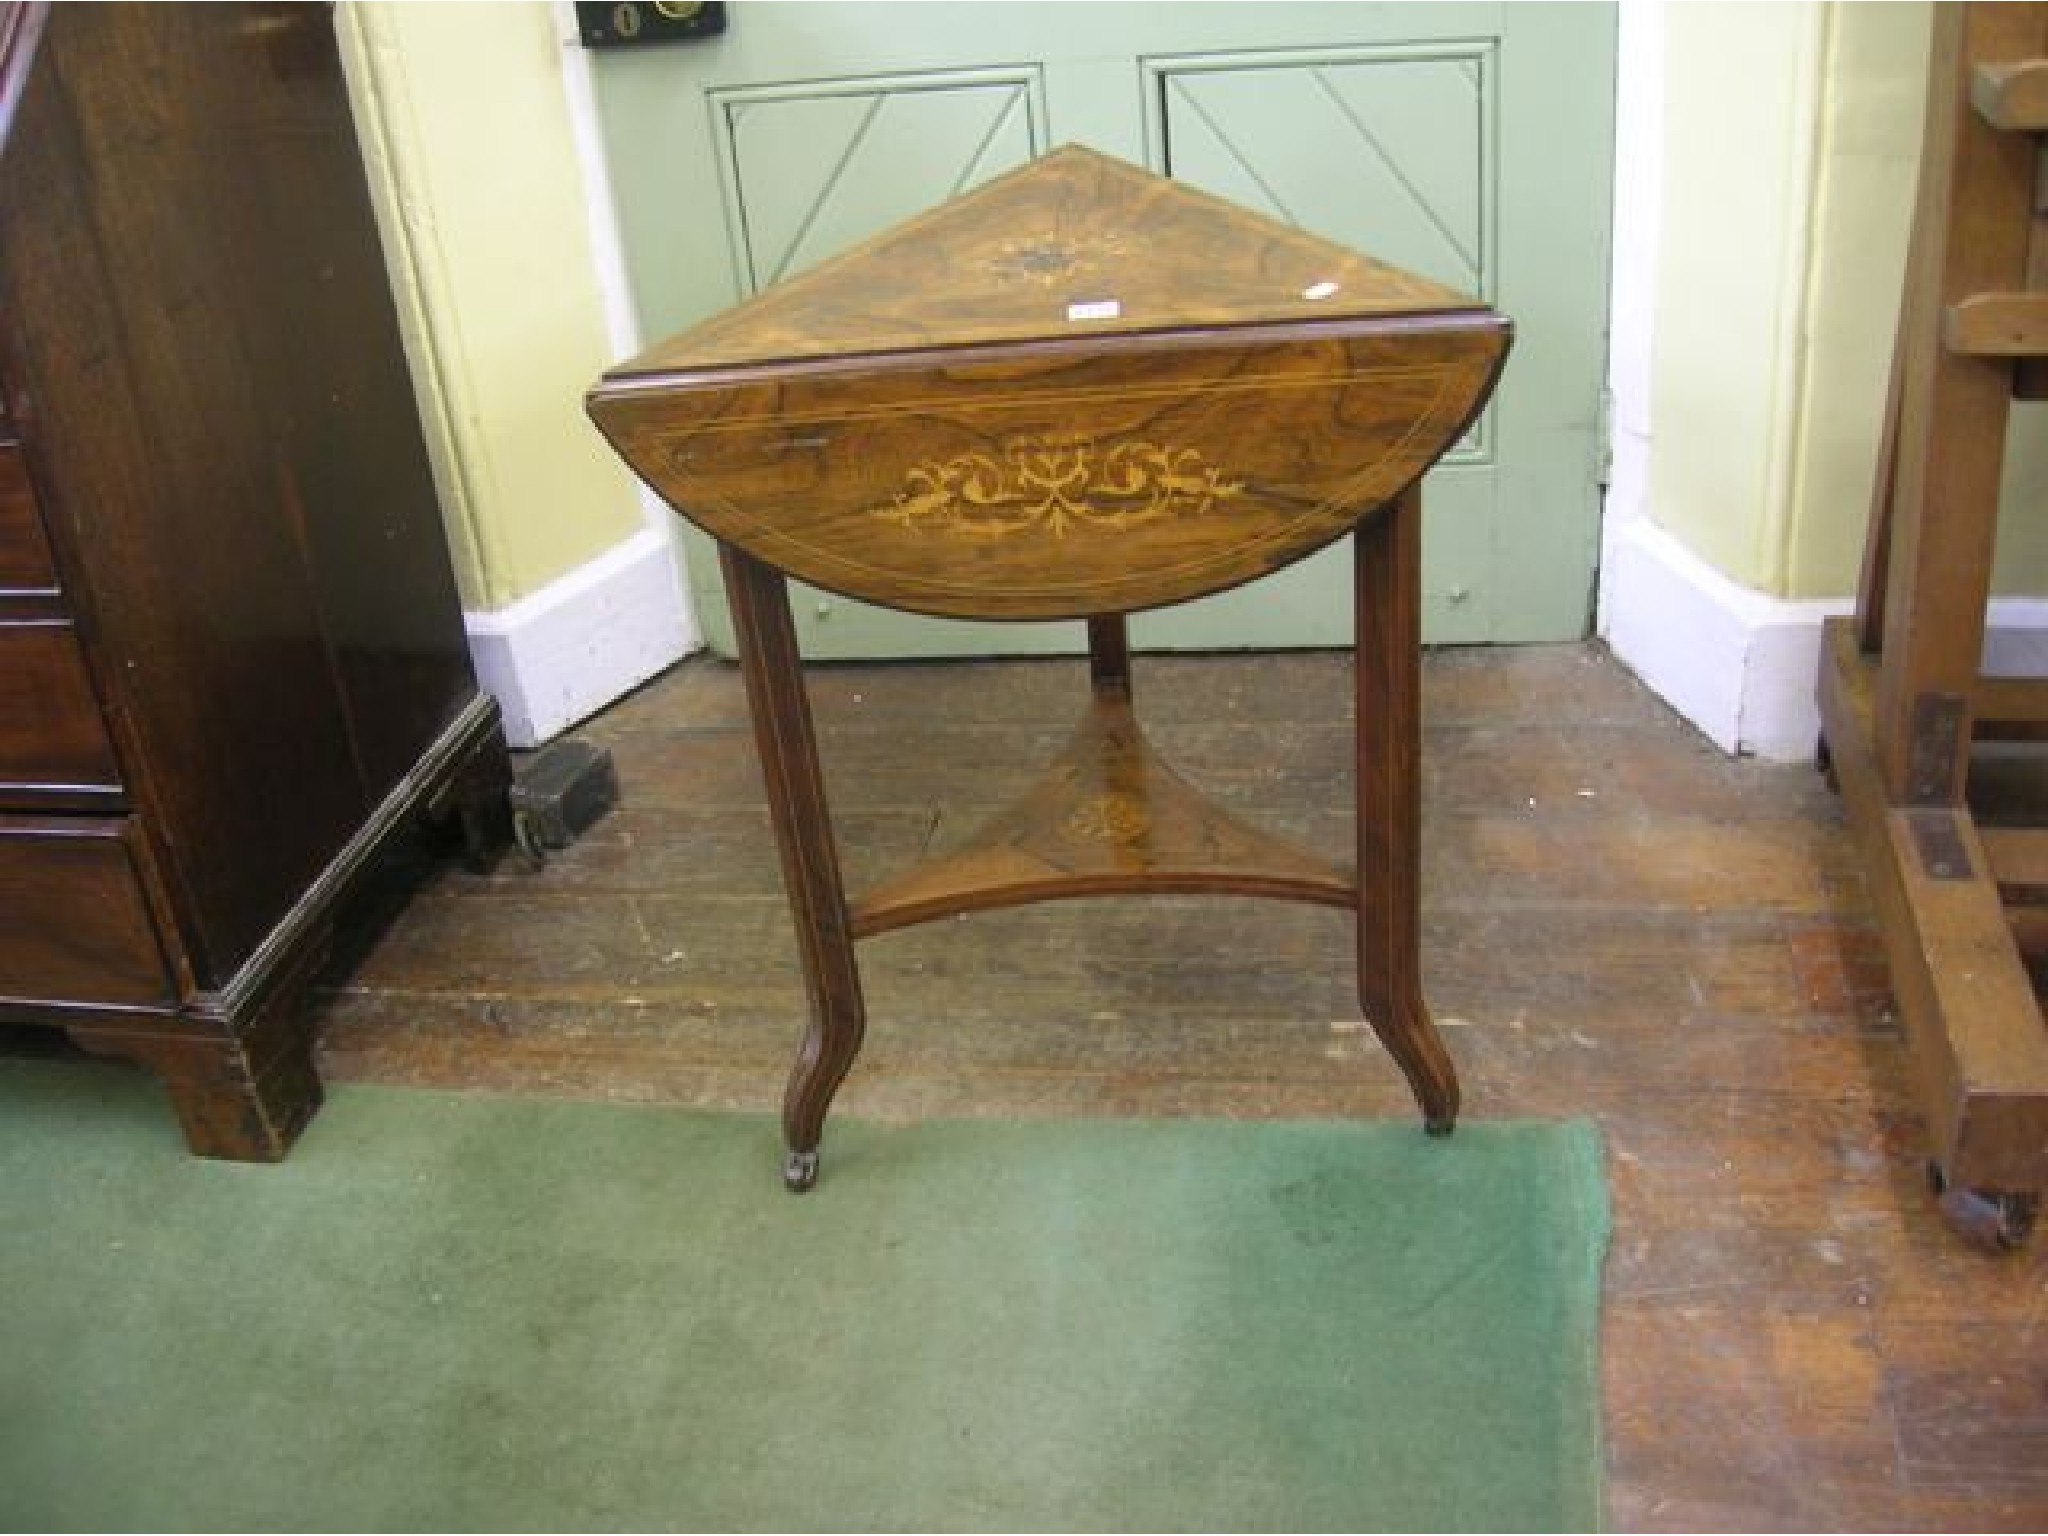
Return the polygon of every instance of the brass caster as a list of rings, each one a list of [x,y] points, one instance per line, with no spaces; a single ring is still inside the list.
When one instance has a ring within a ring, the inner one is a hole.
[[[812,1188],[817,1179],[819,1167],[819,1154],[815,1149],[808,1151],[792,1151],[787,1154],[783,1172],[784,1185],[791,1193],[802,1193]]]

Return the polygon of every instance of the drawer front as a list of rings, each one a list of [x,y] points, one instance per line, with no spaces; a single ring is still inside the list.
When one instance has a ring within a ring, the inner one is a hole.
[[[1379,335],[1250,341],[1225,335],[1090,355],[1067,348],[1023,356],[869,370],[855,364],[802,377],[675,384],[643,379],[599,386],[589,410],[618,450],[676,508],[718,538],[819,586],[897,608],[950,616],[1037,619],[1156,607],[1211,593],[1278,569],[1334,540],[1410,484],[1461,433],[1488,393],[1508,342],[1505,328],[1468,321],[1417,323]]]
[[[24,457],[18,446],[0,443],[0,591],[49,591],[57,586],[54,568],[27,475]]]
[[[76,634],[67,622],[0,623],[0,807],[12,791],[112,791],[120,786],[118,767]]]
[[[176,999],[130,845],[132,824],[120,819],[0,817],[0,1001],[162,1007]]]

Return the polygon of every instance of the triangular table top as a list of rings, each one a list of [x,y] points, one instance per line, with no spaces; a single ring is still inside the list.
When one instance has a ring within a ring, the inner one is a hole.
[[[1189,328],[1483,311],[1481,302],[1192,188],[1080,146],[1065,146],[872,238],[613,369],[612,379],[804,359],[857,356],[1058,337],[1127,335]]]
[[[1327,545],[1412,482],[1460,435],[1489,392],[1507,347],[1509,324],[1479,301],[1094,151],[1069,146],[921,215],[656,347],[608,373],[590,395],[589,412],[624,458],[686,518],[778,569],[849,596],[921,612],[978,618],[1054,618],[1156,607],[1245,582]]]

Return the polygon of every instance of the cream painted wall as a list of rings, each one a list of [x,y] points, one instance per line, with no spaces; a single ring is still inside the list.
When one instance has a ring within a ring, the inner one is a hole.
[[[1927,66],[1928,5],[1703,3],[1665,9],[1662,199],[1654,304],[1647,509],[1653,520],[1734,583],[1773,598],[1831,598],[1853,593],[1859,569],[1916,180]],[[2048,408],[2022,406],[2013,418],[1997,590],[2007,594],[2048,591],[2048,520],[2026,512],[2048,498]]]
[[[635,486],[582,416],[581,392],[614,357],[588,215],[592,196],[578,158],[564,82],[564,47],[551,6],[347,3],[336,17],[395,282],[466,609],[505,609],[647,529]]]
[[[1743,586],[1782,592],[1795,520],[1789,488],[1800,371],[1796,368],[1820,63],[1825,48],[1825,7],[1812,4],[1694,4],[1663,11],[1661,214],[1653,308],[1648,504],[1651,517],[1709,563]]]
[[[1904,272],[1924,106],[1929,30],[1928,5],[1908,4],[1829,6],[1816,131],[1811,245],[1805,274],[1805,357],[1797,398],[1797,447],[1791,490],[1792,518],[1779,596],[1810,597],[1851,593],[1857,582]]]

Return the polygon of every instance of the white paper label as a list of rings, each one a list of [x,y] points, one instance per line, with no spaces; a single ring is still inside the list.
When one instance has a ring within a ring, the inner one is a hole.
[[[1074,302],[1067,305],[1067,318],[1070,322],[1090,320],[1106,320],[1119,318],[1121,311],[1120,302],[1114,299]]]

